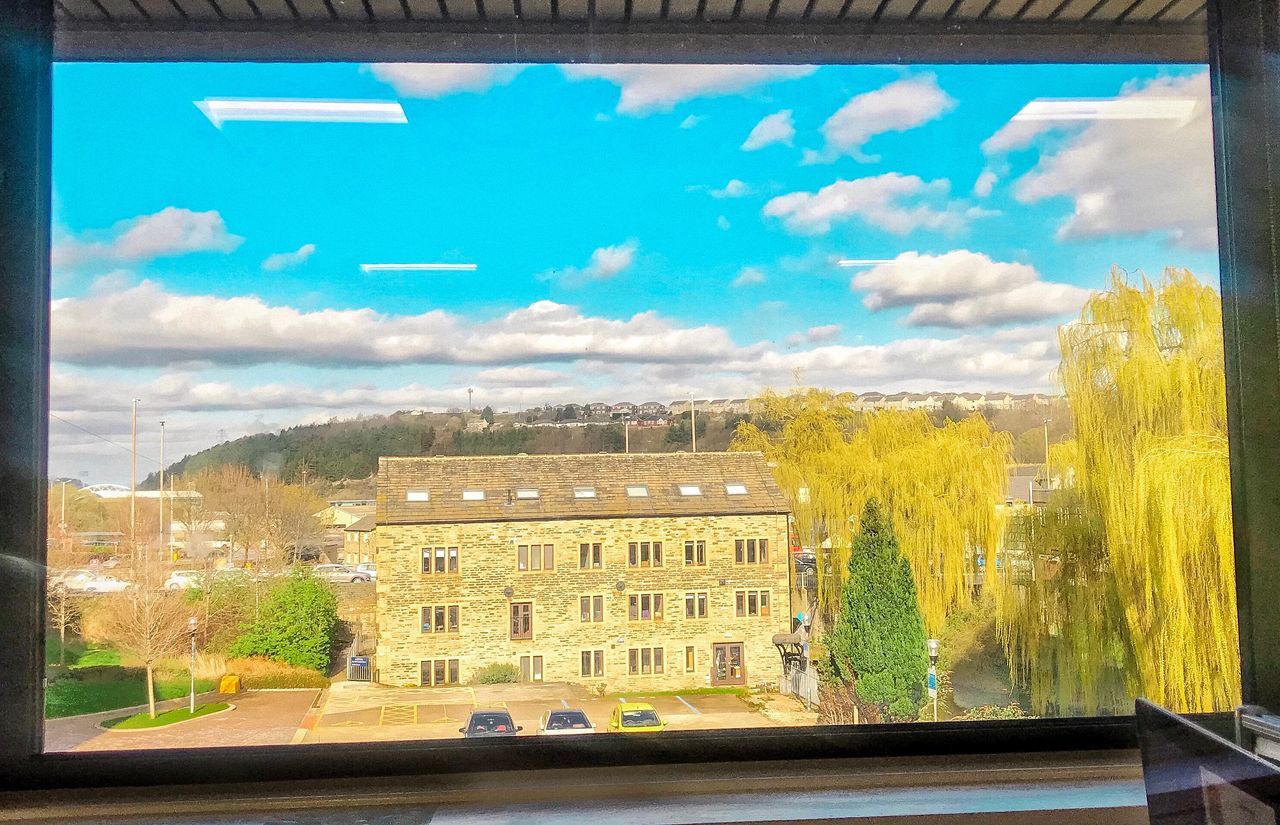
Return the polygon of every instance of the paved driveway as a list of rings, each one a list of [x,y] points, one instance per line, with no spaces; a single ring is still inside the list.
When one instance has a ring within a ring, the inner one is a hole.
[[[817,719],[787,697],[770,697],[770,706],[787,705],[784,713],[762,711],[735,694],[704,694],[645,696],[639,693],[622,697],[597,697],[578,686],[563,684],[527,685],[500,685],[435,688],[396,688],[363,683],[338,682],[332,686],[312,722],[304,742],[344,742],[447,738],[457,738],[471,710],[506,708],[523,731],[521,735],[535,734],[544,710],[583,709],[599,730],[603,731],[617,701],[643,701],[652,704],[671,730],[683,730],[780,726],[786,724],[813,724]]]

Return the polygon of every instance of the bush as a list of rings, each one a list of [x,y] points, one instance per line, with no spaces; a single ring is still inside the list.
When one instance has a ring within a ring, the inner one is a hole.
[[[961,718],[965,720],[999,720],[1028,718],[1028,715],[1018,702],[1014,702],[1007,706],[993,705],[986,705],[972,708]]]
[[[519,672],[514,665],[507,663],[492,663],[477,670],[472,681],[477,684],[492,684],[515,683],[519,682]]]
[[[261,657],[228,660],[225,673],[239,675],[242,689],[322,688],[329,686],[329,679],[316,671]]]
[[[231,646],[227,654],[233,658],[265,657],[323,673],[328,667],[338,621],[336,598],[330,586],[301,569],[295,569],[284,584],[273,590],[263,602],[257,618]]]

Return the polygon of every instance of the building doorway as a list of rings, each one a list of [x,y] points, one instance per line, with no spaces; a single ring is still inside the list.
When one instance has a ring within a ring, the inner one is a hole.
[[[740,643],[713,644],[711,685],[733,685],[746,683],[746,673],[744,659],[744,645]]]

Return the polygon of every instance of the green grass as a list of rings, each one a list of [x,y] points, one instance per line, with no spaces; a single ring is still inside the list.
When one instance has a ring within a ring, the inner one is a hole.
[[[65,653],[65,662],[68,667],[84,667],[121,664],[120,654],[112,648],[87,645],[79,639],[69,635]],[[59,640],[56,632],[48,631],[45,638],[45,660],[47,666],[57,666],[59,658]]]
[[[45,698],[45,718],[53,718],[97,712],[146,704],[145,672],[140,669],[121,668],[119,674],[111,678],[88,680],[77,679],[73,669],[69,676],[48,683]],[[155,679],[156,701],[186,696],[189,692],[190,684],[188,678],[167,676]],[[205,692],[217,687],[216,679],[196,679],[196,692]]]
[[[710,687],[681,690],[653,691],[643,691],[627,692],[610,694],[608,698],[617,699],[624,696],[629,700],[640,700],[650,697],[682,696],[717,695],[734,695],[745,696],[749,693],[746,687],[740,687],[726,686],[724,687]]]
[[[153,720],[146,711],[127,717],[106,722],[103,726],[116,730],[134,730],[161,727],[179,722],[212,714],[228,708],[228,703],[213,703],[197,706],[194,713],[189,712],[186,707],[179,708],[159,713]]]

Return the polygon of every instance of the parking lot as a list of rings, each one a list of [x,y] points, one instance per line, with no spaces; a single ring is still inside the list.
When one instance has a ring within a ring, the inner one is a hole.
[[[594,696],[579,686],[563,684],[527,685],[483,685],[441,688],[394,688],[365,683],[337,682],[331,687],[313,715],[304,724],[308,732],[297,740],[307,743],[413,739],[458,738],[471,710],[506,709],[523,729],[520,735],[535,735],[542,714],[547,710],[580,709],[586,713],[600,733],[605,730],[612,708],[620,701],[650,702],[671,730],[686,730],[814,724],[817,717],[791,698],[774,695],[760,698],[729,694],[719,694]]]

